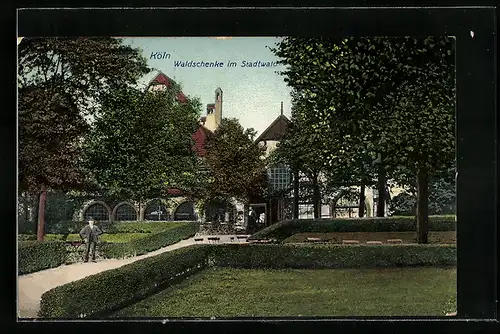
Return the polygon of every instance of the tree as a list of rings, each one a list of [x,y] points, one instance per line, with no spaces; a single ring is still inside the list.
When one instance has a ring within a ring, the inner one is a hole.
[[[84,188],[89,186],[85,181],[85,172],[79,169],[80,141],[88,130],[81,115],[91,114],[95,111],[101,97],[111,87],[135,84],[138,78],[148,72],[145,59],[140,54],[139,50],[123,45],[119,39],[109,38],[24,38],[18,45],[19,131],[20,135],[19,156],[20,173],[19,178],[21,191],[39,192],[39,203],[38,240],[43,240],[44,232],[44,214],[47,189],[63,190]]]
[[[254,140],[256,133],[252,128],[244,130],[237,119],[233,119],[223,118],[219,126],[213,133],[208,136],[206,144],[206,164],[208,168],[209,179],[207,191],[207,199],[213,199],[221,201],[226,201],[231,198],[235,198],[245,203],[249,203],[250,199],[258,196],[263,193],[266,186],[266,171],[263,156],[265,152],[265,148],[258,145]]]
[[[96,180],[103,188],[108,197],[133,199],[141,203],[147,198],[156,197],[169,188],[183,189],[185,181],[189,182],[191,174],[197,169],[197,158],[192,149],[193,141],[191,137],[197,127],[201,108],[201,104],[198,99],[190,98],[180,102],[177,98],[180,88],[175,85],[164,91],[144,92],[133,88],[123,87],[113,91],[103,99],[101,116],[96,119],[94,126],[84,143],[87,169],[92,170]]]
[[[273,50],[287,67],[282,73],[287,84],[302,91],[309,105],[310,117],[316,119],[317,128],[324,138],[328,137],[334,127],[347,139],[355,157],[369,156],[377,162],[379,197],[384,198],[387,175],[402,165],[419,180],[417,222],[419,243],[427,243],[428,205],[427,183],[430,171],[444,168],[453,163],[454,135],[453,107],[454,93],[453,60],[453,40],[447,37],[433,38],[352,38],[335,39],[321,38],[285,38]],[[334,156],[339,147],[334,147],[329,153]]]
[[[45,203],[48,189],[56,189],[63,190],[87,188],[91,186],[87,180],[86,175],[81,168],[79,158],[81,154],[80,140],[89,127],[74,105],[62,94],[48,89],[34,88],[22,88],[19,93],[19,187],[21,191],[31,193],[39,192],[39,222],[37,230],[37,240],[42,241],[45,233],[44,221]]]

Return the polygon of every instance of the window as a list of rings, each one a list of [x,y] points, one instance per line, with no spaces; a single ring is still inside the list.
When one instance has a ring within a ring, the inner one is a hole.
[[[165,205],[159,200],[155,200],[151,202],[150,202],[146,208],[145,210],[144,217],[145,220],[160,221],[165,221],[169,220],[169,213]]]
[[[185,220],[190,221],[195,220],[194,207],[194,203],[192,202],[185,202],[181,204],[180,204],[175,211],[174,220],[178,221],[179,220]]]
[[[84,220],[88,220],[92,218],[97,221],[108,221],[109,219],[109,214],[108,210],[104,204],[100,203],[94,203],[87,208],[84,213]]]
[[[135,209],[132,205],[125,203],[124,204],[120,204],[117,208],[115,214],[115,220],[120,221],[133,221],[137,220],[137,214]]]
[[[291,173],[289,168],[285,165],[277,165],[279,166],[272,167],[268,169],[268,178],[269,186],[272,191],[277,191],[286,189],[290,187],[291,181]]]

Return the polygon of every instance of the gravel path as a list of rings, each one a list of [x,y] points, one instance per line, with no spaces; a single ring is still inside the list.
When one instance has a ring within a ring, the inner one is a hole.
[[[177,243],[143,255],[124,259],[108,259],[93,263],[78,263],[67,265],[62,265],[58,267],[20,276],[18,278],[18,293],[17,306],[19,318],[36,318],[40,306],[40,302],[42,294],[58,286],[62,285],[108,270],[114,269],[133,262],[149,257],[180,248],[195,244],[194,238],[190,238]],[[220,239],[219,243],[231,243],[229,234],[222,236],[218,236]],[[204,243],[207,243],[207,236],[199,236],[204,238]]]

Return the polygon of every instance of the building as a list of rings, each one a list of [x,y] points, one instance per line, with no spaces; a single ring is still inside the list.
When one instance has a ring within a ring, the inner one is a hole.
[[[168,189],[168,199],[160,198],[155,198],[142,203],[127,201],[108,203],[95,199],[87,202],[76,214],[74,219],[85,220],[92,217],[99,221],[138,221],[149,220],[153,221],[176,220],[212,220],[217,218],[223,220],[236,220],[245,225],[248,214],[248,207],[237,201],[233,200],[229,212],[215,203],[208,205],[191,202],[179,189]],[[292,174],[287,165],[279,164],[268,168],[268,180],[271,195],[249,205],[255,208],[258,214],[265,214],[266,225],[285,219],[291,219],[293,215],[293,199],[290,187],[292,180]],[[206,155],[205,146],[207,136],[218,128],[222,119],[223,93],[220,87],[214,91],[214,103],[207,104],[206,115],[201,117],[198,128],[192,136],[194,142],[193,149],[201,159]],[[279,116],[259,136],[255,141],[266,147],[266,156],[276,149],[277,145],[290,128],[291,121],[283,114],[283,103],[281,103],[281,110]],[[334,202],[322,203],[321,218],[344,217],[358,217],[358,202],[340,198]],[[160,71],[149,83],[146,88],[151,91],[167,89],[177,83]],[[365,194],[366,200],[366,217],[375,216],[377,196],[375,189],[366,188]],[[312,203],[299,203],[299,219],[313,218]],[[180,91],[176,97],[181,103],[186,101],[185,95]],[[391,196],[398,194],[402,189],[390,189]],[[352,189],[359,191],[359,186]]]
[[[154,221],[175,220],[200,220],[205,213],[198,209],[200,203],[195,203],[188,200],[181,190],[177,189],[169,189],[167,192],[169,196],[167,199],[163,198],[157,198],[151,199],[143,203],[139,203],[131,201],[111,202],[106,202],[96,199],[87,201],[81,209],[75,215],[74,219],[81,220],[87,220],[90,216],[99,221],[137,221],[150,220]],[[214,103],[208,104],[206,108],[206,115],[201,117],[199,127],[192,136],[194,142],[193,149],[201,159],[206,155],[205,146],[207,136],[219,127],[222,117],[222,113],[223,93],[220,87],[215,90]],[[163,73],[160,72],[147,84],[146,89],[150,91],[164,90],[176,85],[175,81]],[[178,101],[182,103],[186,101],[186,96],[181,91],[177,95]],[[240,203],[234,203],[234,207],[242,210]]]

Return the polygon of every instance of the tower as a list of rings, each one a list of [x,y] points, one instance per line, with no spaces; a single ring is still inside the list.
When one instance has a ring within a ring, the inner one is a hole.
[[[219,126],[222,118],[222,91],[220,87],[215,90],[215,120],[216,128]]]
[[[207,104],[207,114],[204,120],[204,126],[211,131],[215,131],[220,124],[222,117],[222,91],[219,87],[215,91],[215,103]]]

